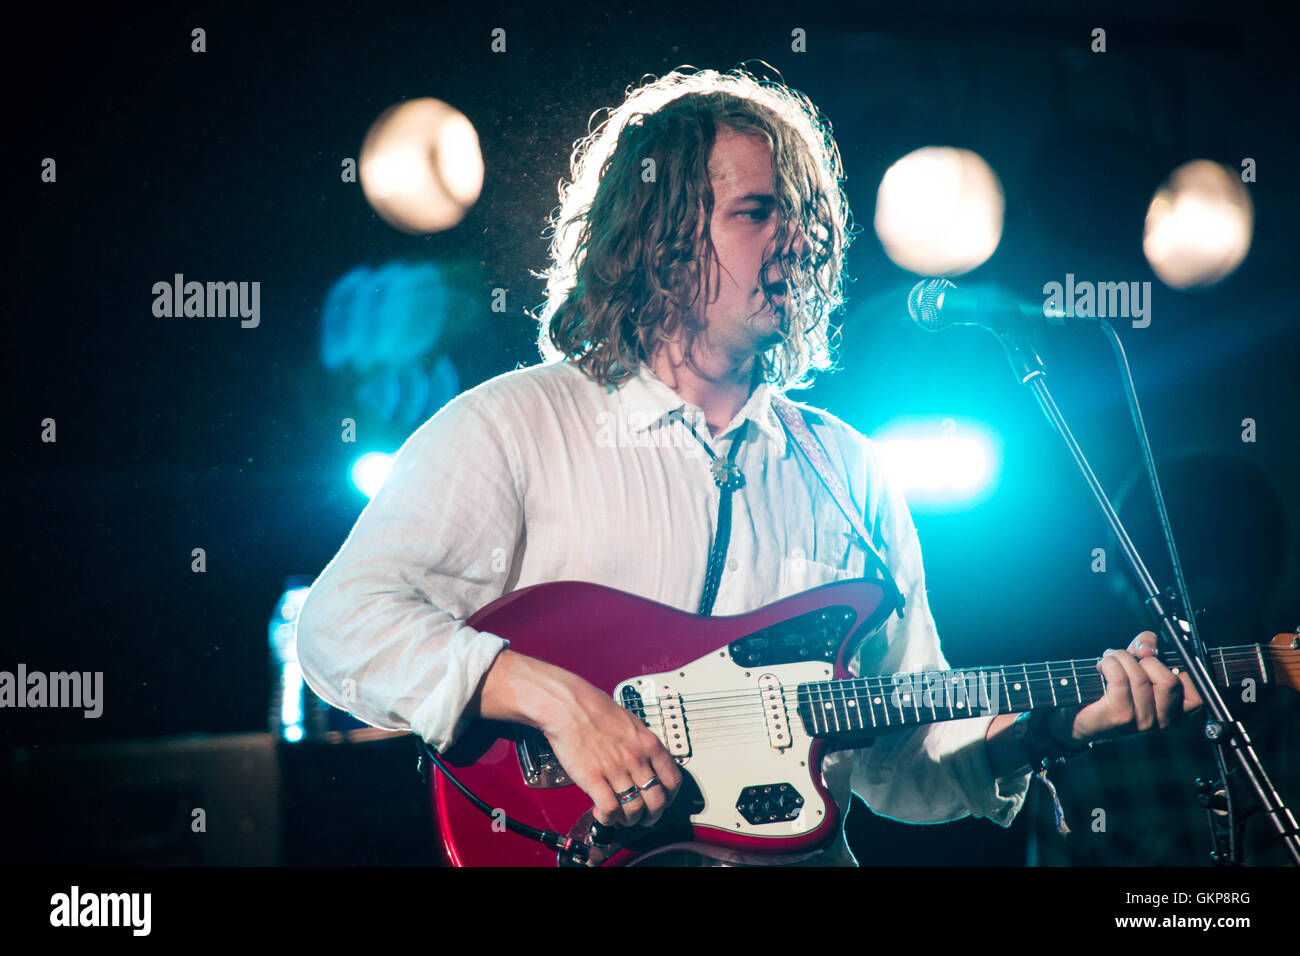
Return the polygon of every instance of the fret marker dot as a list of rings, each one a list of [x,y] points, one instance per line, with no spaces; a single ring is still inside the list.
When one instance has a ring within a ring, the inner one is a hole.
[[[1014,685],[1013,683],[1013,687],[1016,691],[1020,691],[1021,687],[1020,683],[1015,683]]]
[[[873,699],[873,703],[877,704],[881,703],[881,698],[877,697]]]
[[[1060,681],[1060,685],[1063,686],[1067,686],[1068,684],[1068,680],[1064,678],[1063,677]]]

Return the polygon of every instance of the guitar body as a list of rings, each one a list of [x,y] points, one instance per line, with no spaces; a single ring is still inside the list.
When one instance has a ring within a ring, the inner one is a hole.
[[[839,811],[822,783],[820,768],[828,743],[809,736],[796,710],[795,687],[804,682],[850,678],[846,665],[861,644],[892,613],[880,584],[860,579],[833,583],[783,599],[747,614],[727,617],[698,616],[610,588],[585,582],[558,582],[523,588],[502,597],[468,619],[471,626],[509,639],[512,649],[571,671],[608,693],[653,729],[683,769],[684,782],[673,805],[655,828],[628,830],[610,864],[624,864],[665,851],[687,848],[723,858],[798,859],[818,851],[839,833]],[[442,758],[458,779],[485,803],[526,824],[583,839],[590,825],[591,800],[554,761],[544,737],[528,727],[477,720]],[[495,824],[434,768],[431,778],[434,811],[446,853],[453,866],[558,866],[557,852]]]

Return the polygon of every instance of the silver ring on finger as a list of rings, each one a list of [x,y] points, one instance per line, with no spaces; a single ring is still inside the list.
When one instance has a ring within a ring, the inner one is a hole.
[[[621,804],[628,804],[639,798],[640,794],[640,788],[633,786],[616,793],[617,798]]]
[[[644,791],[654,787],[661,786],[661,782],[657,776],[658,775],[653,775],[647,783],[640,785],[639,790]]]

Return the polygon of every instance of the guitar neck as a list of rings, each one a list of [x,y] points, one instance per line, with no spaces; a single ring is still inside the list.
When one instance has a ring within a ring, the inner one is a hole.
[[[797,710],[809,735],[816,737],[849,739],[902,728],[943,721],[1090,704],[1105,695],[1105,680],[1096,667],[1099,657],[1060,661],[887,675],[857,679],[808,682],[797,686]],[[1249,679],[1260,685],[1273,683],[1279,664],[1289,677],[1300,651],[1257,644],[1206,649],[1210,674],[1220,687],[1236,686]],[[1162,662],[1176,671],[1183,665],[1175,649],[1169,649],[1159,655]]]

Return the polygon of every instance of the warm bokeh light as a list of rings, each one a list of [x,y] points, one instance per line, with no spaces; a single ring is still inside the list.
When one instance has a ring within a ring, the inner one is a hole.
[[[878,191],[874,228],[888,256],[898,265],[920,275],[949,276],[967,273],[987,260],[997,248],[1002,233],[1005,201],[1000,182],[988,164],[978,155],[968,150],[946,147],[923,147],[901,158],[886,171]]]
[[[394,227],[414,235],[447,230],[459,223],[480,195],[485,172],[477,135],[470,121],[456,109],[434,98],[422,98],[395,105],[383,113],[370,128],[361,151],[359,171],[364,194],[377,213]]]
[[[1195,160],[1178,167],[1154,195],[1146,216],[1143,245],[1144,254],[1156,275],[1173,289],[1205,288],[1224,279],[1240,265],[1249,250],[1253,234],[1253,202],[1236,171],[1208,160]]]

